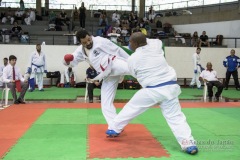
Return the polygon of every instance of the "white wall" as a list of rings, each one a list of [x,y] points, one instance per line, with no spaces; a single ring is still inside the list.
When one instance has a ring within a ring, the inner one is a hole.
[[[216,35],[220,34],[224,36],[224,38],[238,37],[239,38],[240,36],[240,20],[236,20],[234,21],[225,21],[221,22],[203,23],[195,24],[177,25],[173,25],[174,29],[175,30],[180,33],[191,33],[191,35],[195,32],[193,31],[197,31],[199,36],[202,35],[202,31],[206,31],[206,33],[208,36],[209,37],[216,37]],[[223,44],[228,46],[228,48],[232,48],[235,47],[235,41],[233,40],[229,40],[225,39],[224,41],[223,39]],[[237,40],[237,46],[240,46],[240,39]]]
[[[57,71],[64,72],[66,66],[63,65],[62,62],[64,55],[68,53],[72,53],[77,47],[73,46],[53,45],[44,45],[43,47],[42,45],[42,50],[45,54],[46,56],[47,66],[47,70],[53,72],[53,71]],[[28,63],[29,63],[30,56],[33,51],[35,51],[36,46],[34,45],[8,45],[4,44],[6,45],[0,45],[0,65],[4,64],[3,63],[3,58],[5,57],[9,58],[9,55],[15,55],[17,58],[17,66],[21,68],[22,73],[26,72]],[[73,68],[74,70],[77,74],[77,82],[82,82],[86,76],[85,72],[89,65],[85,62],[82,63],[79,63],[78,66]]]
[[[166,47],[165,50],[166,54],[165,54],[168,64],[174,68],[176,70],[178,78],[191,78],[193,75],[194,71],[192,57],[193,53],[195,53],[196,49],[195,47]],[[220,78],[225,78],[226,69],[223,65],[223,61],[229,54],[230,56],[230,50],[232,49],[226,48],[210,48],[206,47],[204,48],[200,48],[202,49],[200,55],[201,60],[201,64],[205,69],[206,67],[207,62],[211,62],[213,66],[213,69],[217,71],[219,79]],[[234,54],[240,57],[240,48],[235,48],[236,54]]]
[[[166,47],[165,50],[166,54],[166,58],[168,62],[176,71],[179,78],[191,78],[193,75],[193,67],[192,56],[196,49],[195,47]],[[47,71],[57,71],[64,72],[65,67],[62,63],[63,58],[65,54],[74,52],[73,51],[78,47],[74,46],[66,46],[50,45],[46,45],[41,48],[46,53],[47,67]],[[4,57],[8,57],[12,54],[17,57],[17,64],[21,69],[22,73],[26,72],[30,54],[35,50],[35,45],[0,45],[0,65],[2,65]],[[202,64],[205,68],[207,62],[212,62],[213,66],[213,69],[217,71],[220,78],[225,78],[226,69],[224,68],[222,63],[226,56],[230,55],[230,48],[209,48],[205,47],[204,49],[203,47],[200,55]],[[73,69],[77,74],[77,82],[81,82],[84,81],[86,69],[89,67],[88,63],[85,62],[77,64],[79,65]],[[236,49],[236,55],[240,57],[240,47]]]

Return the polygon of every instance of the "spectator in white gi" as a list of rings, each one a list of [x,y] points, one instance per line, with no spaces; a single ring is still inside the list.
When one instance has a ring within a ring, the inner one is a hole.
[[[42,45],[38,44],[36,46],[36,51],[33,52],[30,58],[30,60],[28,66],[28,71],[29,75],[31,72],[30,79],[34,78],[36,81],[38,85],[38,90],[40,91],[44,91],[43,86],[43,74],[46,73],[47,73],[46,61],[46,57],[44,53],[41,50],[41,46]],[[33,90],[31,87],[29,91],[32,92]]]
[[[76,76],[75,72],[74,72],[72,67],[67,67],[66,69],[65,67],[64,76],[62,73],[61,76],[60,84],[65,84],[65,87],[74,87],[74,86],[76,82]]]
[[[109,40],[105,38],[99,37],[94,37],[89,34],[86,30],[79,30],[76,35],[81,44],[74,52],[72,55],[74,57],[72,61],[63,61],[64,65],[76,66],[79,62],[86,61],[99,73],[97,77],[93,78],[100,81],[103,79],[101,90],[101,104],[102,112],[108,124],[117,114],[115,107],[113,103],[117,88],[119,82],[123,80],[123,75],[128,75],[129,73],[128,67],[126,62],[129,55],[121,48]]]
[[[155,105],[160,105],[161,111],[178,142],[183,150],[190,154],[195,154],[198,152],[198,148],[196,146],[195,141],[191,133],[191,130],[187,122],[184,114],[181,110],[181,108],[178,97],[181,92],[180,86],[177,83],[177,78],[175,70],[169,66],[164,57],[164,53],[162,49],[162,44],[161,40],[157,39],[146,39],[146,37],[143,33],[138,32],[131,34],[130,41],[130,47],[134,52],[128,59],[128,64],[129,70],[132,76],[136,78],[143,88],[136,92],[136,93],[112,121],[110,121],[109,128],[106,132],[107,135],[112,136],[119,136],[119,135],[127,124],[133,119],[151,107]]]
[[[190,88],[191,87],[193,88],[196,82],[197,85],[197,88],[200,89],[201,89],[201,82],[199,80],[199,76],[202,70],[203,70],[205,69],[201,66],[200,57],[201,48],[197,48],[196,50],[196,54],[195,52],[192,57],[194,69],[193,68],[194,75],[190,84]]]

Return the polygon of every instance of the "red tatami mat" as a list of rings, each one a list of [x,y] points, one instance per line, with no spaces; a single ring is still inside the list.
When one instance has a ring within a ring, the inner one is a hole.
[[[17,141],[28,129],[35,120],[43,113],[45,109],[30,109],[30,110],[23,107],[25,105],[13,105],[3,110],[1,110],[0,115],[0,159]]]
[[[149,157],[169,157],[166,150],[160,144],[143,125],[139,124],[129,124],[124,130],[119,137],[112,138],[108,138],[105,133],[106,129],[107,129],[107,125],[101,124],[93,124],[89,125],[89,138],[88,136],[89,142],[88,141],[89,147],[89,157],[87,157],[91,159],[94,158],[126,158],[131,157],[135,158],[142,157],[148,158]]]

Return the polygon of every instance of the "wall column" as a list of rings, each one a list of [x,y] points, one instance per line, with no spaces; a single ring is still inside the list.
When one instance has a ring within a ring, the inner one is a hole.
[[[36,0],[36,10],[38,14],[38,15],[42,15],[41,6],[41,0]]]
[[[142,18],[145,17],[145,0],[140,0],[139,3],[140,3],[139,6],[139,12],[138,16]]]
[[[135,0],[132,0],[132,12],[135,12],[135,8],[136,4],[135,6]]]

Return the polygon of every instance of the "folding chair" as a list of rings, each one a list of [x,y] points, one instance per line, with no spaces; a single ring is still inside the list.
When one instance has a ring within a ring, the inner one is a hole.
[[[203,95],[203,99],[205,103],[207,100],[207,93],[208,89],[207,91],[207,85],[205,81],[204,84]],[[215,93],[217,92],[217,87],[215,86],[213,86],[213,93]],[[222,99],[222,93],[219,98]],[[214,94],[212,95],[215,96]]]

